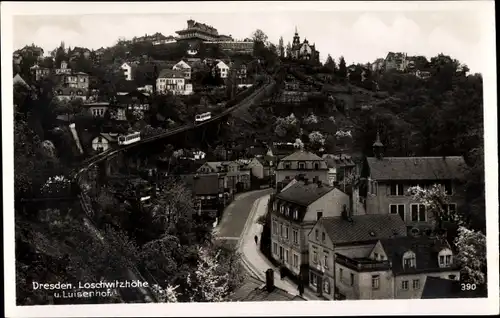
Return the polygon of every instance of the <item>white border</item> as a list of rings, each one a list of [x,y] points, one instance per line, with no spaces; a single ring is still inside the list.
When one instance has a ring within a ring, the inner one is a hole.
[[[2,112],[4,215],[5,300],[6,317],[25,317],[128,316],[136,317],[157,315],[166,316],[254,316],[343,315],[446,314],[468,315],[493,314],[499,312],[498,227],[498,189],[497,124],[496,120],[497,104],[495,91],[496,85],[495,21],[494,16],[495,9],[493,1],[477,1],[384,2],[239,2],[153,3],[149,2],[131,3],[109,3],[27,2],[21,3],[3,2],[1,11],[2,83]],[[13,154],[12,59],[12,16],[21,14],[30,15],[60,15],[110,13],[122,14],[228,12],[242,11],[249,12],[267,12],[276,10],[287,11],[440,11],[470,10],[481,14],[483,29],[481,35],[483,60],[486,66],[483,73],[484,87],[485,148],[487,222],[488,274],[489,298],[484,299],[436,300],[383,300],[327,302],[289,302],[285,304],[272,302],[207,304],[201,303],[163,304],[84,305],[74,309],[70,306],[15,306],[14,226],[13,199]]]

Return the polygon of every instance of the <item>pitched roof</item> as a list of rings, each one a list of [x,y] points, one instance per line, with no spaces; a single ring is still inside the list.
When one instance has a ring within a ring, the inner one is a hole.
[[[392,269],[394,274],[422,272],[429,271],[439,271],[440,269],[438,262],[438,252],[445,248],[450,248],[450,245],[444,240],[437,239],[426,237],[398,237],[396,238],[380,240],[383,247],[389,260],[392,261]],[[410,250],[416,254],[416,267],[414,268],[403,267],[403,254]]]
[[[342,217],[322,217],[318,222],[324,229],[334,244],[341,244],[357,242],[374,241],[381,239],[397,236],[405,236],[407,232],[406,225],[402,219],[397,215],[385,214],[387,215],[370,214],[365,215],[351,216],[352,222],[349,221]]]
[[[193,193],[196,195],[213,195],[218,194],[219,190],[219,175],[196,175],[193,179]]]
[[[330,167],[337,167],[354,166],[356,165],[351,156],[342,154],[340,155],[329,154],[325,154],[321,156],[327,163],[328,166],[333,165]]]
[[[460,179],[464,178],[466,164],[463,157],[459,156],[453,156],[449,157],[386,157],[379,159],[372,157],[366,158],[370,169],[371,177],[376,180],[433,180]]]
[[[284,191],[280,192],[276,197],[283,200],[305,206],[308,206],[323,196],[327,193],[333,190],[334,188],[324,184],[320,186],[316,183],[312,182],[306,185],[304,182],[297,182]]]
[[[265,282],[251,276],[248,276],[245,280],[244,284],[233,292],[228,298],[231,301],[287,301],[294,300],[305,301],[302,297],[291,294],[284,290],[280,288],[276,287],[270,292],[268,292],[265,286]]]
[[[282,161],[324,161],[322,158],[311,152],[306,151],[302,150],[299,150],[283,158]]]
[[[487,292],[485,288],[479,288],[473,291],[469,290],[462,291],[460,281],[448,279],[444,279],[439,277],[428,276],[423,287],[421,298],[424,299],[454,298],[468,298],[487,297]]]
[[[183,72],[170,69],[163,69],[160,73],[158,77],[159,78],[184,78],[184,76]]]

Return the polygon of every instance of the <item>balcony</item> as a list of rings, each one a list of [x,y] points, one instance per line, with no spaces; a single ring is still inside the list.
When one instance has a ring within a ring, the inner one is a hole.
[[[346,267],[359,272],[367,272],[374,271],[387,270],[391,269],[392,265],[390,261],[386,260],[382,261],[372,260],[374,259],[362,258],[354,259],[337,253],[335,262]]]

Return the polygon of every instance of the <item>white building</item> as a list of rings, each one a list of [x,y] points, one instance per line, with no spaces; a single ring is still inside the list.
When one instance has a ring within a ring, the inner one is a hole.
[[[216,65],[220,72],[220,77],[223,78],[227,78],[229,71],[229,66],[227,64],[220,60],[217,60],[218,63]]]
[[[123,70],[125,77],[127,81],[131,81],[133,79],[132,72],[132,67],[131,65],[127,63],[123,63],[120,68]]]
[[[157,92],[160,93],[172,92],[173,94],[184,95],[188,95],[192,94],[193,90],[192,84],[187,83],[183,72],[175,70],[166,69],[161,71],[158,78],[157,77],[156,86]]]
[[[191,79],[191,66],[187,63],[184,61],[182,60],[175,65],[174,65],[172,69],[174,70],[183,72],[185,80],[186,79]]]
[[[72,71],[69,67],[68,69],[68,65],[66,61],[62,61],[59,69],[55,69],[55,73],[56,75],[61,74],[71,74],[72,72]]]

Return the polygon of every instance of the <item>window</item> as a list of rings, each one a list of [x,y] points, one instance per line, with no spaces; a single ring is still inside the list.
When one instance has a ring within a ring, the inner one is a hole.
[[[323,213],[324,212],[317,212],[317,220],[318,220],[322,217]]]
[[[285,250],[285,263],[289,263],[289,251],[287,250]]]
[[[405,253],[403,257],[403,262],[404,268],[414,268],[416,265],[416,258],[415,253],[411,252],[413,251],[409,251]]]
[[[390,204],[390,213],[393,214],[397,214],[401,217],[404,222],[405,218],[405,205],[403,204]]]
[[[284,214],[284,205],[281,205],[280,208],[280,213],[283,214]]]
[[[400,196],[405,194],[403,192],[404,188],[402,184],[392,183],[390,186],[390,195],[393,196]]]
[[[420,287],[420,283],[419,279],[414,279],[413,282],[413,289],[419,289]]]
[[[408,290],[409,286],[409,282],[407,280],[403,280],[402,283],[402,289],[404,290]]]
[[[324,251],[324,266],[327,270],[328,268],[328,261],[329,255],[328,251]]]
[[[452,203],[453,204],[447,204],[443,206],[445,213],[445,214],[443,217],[444,220],[453,220],[453,219],[456,214],[456,204]]]
[[[449,279],[454,280],[456,279],[456,275],[449,275],[449,277],[448,275]]]
[[[293,265],[294,267],[298,267],[298,256],[297,254],[293,254]]]
[[[326,238],[326,236],[325,232],[322,232],[322,242],[324,242]]]
[[[298,220],[298,211],[296,208],[293,212],[293,218],[296,220]]]
[[[285,215],[288,216],[289,216],[289,211],[290,211],[289,207],[286,207],[285,210]]]
[[[319,232],[316,228],[315,233],[315,238],[317,242],[319,239]]]
[[[287,225],[285,228],[285,237],[288,241],[289,237],[289,229]]]
[[[339,278],[340,282],[343,282],[343,269],[341,268],[339,268]]]
[[[445,258],[445,264],[446,266],[450,266],[451,264],[451,255],[446,255]]]
[[[350,284],[351,286],[354,285],[354,275],[352,272],[350,275]]]
[[[372,289],[375,290],[379,289],[380,287],[380,275],[373,275],[372,278]]]
[[[298,164],[298,168],[302,170],[303,169],[305,169],[305,163],[303,162],[299,162]]]
[[[330,283],[328,279],[326,277],[323,285],[323,289],[324,293],[329,294],[330,294]]]
[[[273,253],[276,254],[277,254],[277,243],[274,242],[273,245]]]
[[[317,279],[316,274],[315,276],[312,272],[311,274],[311,285],[313,286],[317,286]]]
[[[452,185],[451,181],[447,181],[443,184],[444,190],[445,188],[445,193],[448,195],[452,195],[453,193]]]
[[[290,169],[290,163],[286,162],[288,163],[284,163],[284,169]]]
[[[379,255],[378,253],[374,253],[374,257],[376,261],[377,259],[378,261]]]
[[[315,163],[314,165],[314,169],[317,170],[319,170],[319,163]]]
[[[294,244],[298,244],[298,232],[297,230],[293,230],[293,242]]]
[[[283,229],[283,224],[280,224],[280,233],[279,233],[282,238],[284,232]]]
[[[313,251],[313,262],[316,263],[318,262],[318,257],[316,249]]]
[[[412,204],[411,207],[411,218],[412,222],[422,222],[426,221],[426,210],[425,205],[421,204]]]
[[[378,193],[378,182],[376,181],[372,181],[372,189],[371,193],[374,195],[377,195]]]

